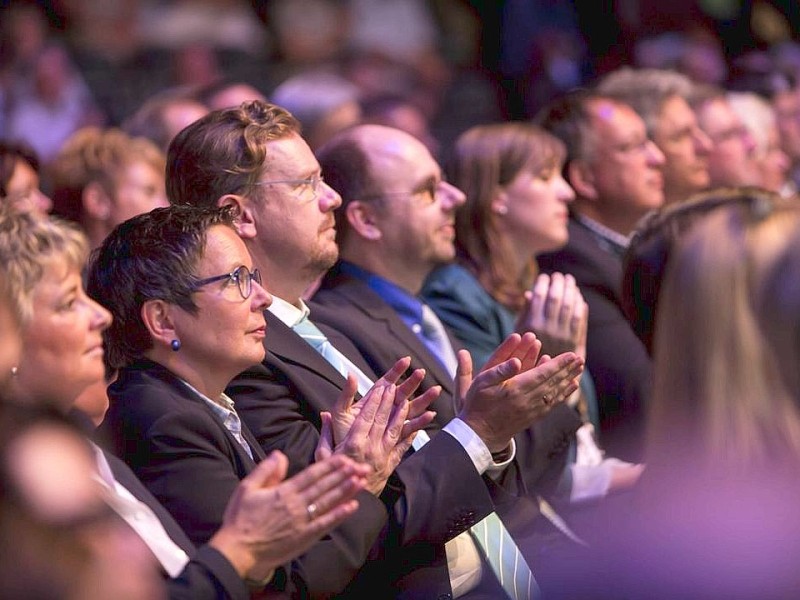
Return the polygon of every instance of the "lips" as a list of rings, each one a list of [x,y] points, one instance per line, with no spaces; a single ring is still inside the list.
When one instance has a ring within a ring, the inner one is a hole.
[[[104,350],[103,347],[102,341],[99,341],[89,347],[85,352],[85,354],[89,354],[98,353],[102,354]]]
[[[259,327],[248,332],[248,335],[254,335],[257,337],[265,337],[266,333],[266,325],[264,325]]]

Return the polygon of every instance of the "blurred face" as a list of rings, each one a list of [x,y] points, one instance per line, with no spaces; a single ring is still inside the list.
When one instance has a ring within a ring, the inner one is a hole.
[[[412,136],[399,130],[381,127],[369,128],[369,135],[364,141],[366,151],[370,159],[370,167],[375,179],[376,194],[380,196],[374,211],[377,226],[380,230],[383,252],[406,269],[424,278],[435,266],[452,261],[455,256],[455,210],[465,202],[465,196],[461,191],[442,180],[441,169],[424,144]]]
[[[182,102],[176,102],[165,108],[163,116],[164,124],[169,141],[183,129],[190,124],[206,115],[209,111],[201,104],[187,100]]]
[[[18,159],[11,177],[7,185],[7,193],[3,201],[11,203],[19,210],[26,212],[34,212],[45,215],[52,207],[52,202],[39,188],[39,179],[38,175],[28,162],[22,159]]]
[[[239,106],[241,103],[254,100],[260,100],[267,101],[262,93],[250,85],[244,84],[234,84],[220,91],[207,101],[211,110],[216,110]]]
[[[268,142],[267,171],[261,177],[261,183],[254,194],[262,197],[250,201],[256,223],[256,239],[251,241],[251,250],[265,278],[280,296],[278,285],[284,283],[307,284],[332,266],[338,257],[338,247],[335,240],[335,225],[333,212],[341,203],[341,197],[323,181],[316,186],[301,181],[320,177],[320,166],[308,144],[298,134],[286,138]]]
[[[141,539],[104,505],[99,486],[94,478],[96,466],[89,447],[75,432],[56,424],[40,424],[29,429],[12,442],[8,453],[14,457],[9,467],[12,480],[36,521],[54,527],[61,536],[68,536],[73,548],[85,550],[88,555],[85,563],[68,574],[73,580],[74,597],[90,598],[144,599],[165,597],[155,558]],[[47,557],[57,563],[60,557]],[[54,565],[48,563],[42,566],[46,569]]]
[[[361,119],[361,109],[359,104],[355,101],[350,101],[343,104],[326,114],[315,126],[313,132],[308,132],[309,144],[315,148],[318,148],[332,138],[335,134],[359,123]]]
[[[237,283],[227,278],[201,287],[194,293],[194,300],[199,310],[193,315],[176,307],[174,314],[176,332],[183,345],[178,356],[198,370],[203,368],[229,374],[229,380],[245,369],[262,361],[265,354],[263,342],[266,332],[266,326],[263,312],[272,302],[271,296],[254,280],[249,298],[243,298]],[[232,272],[244,264],[252,273],[254,267],[245,245],[233,229],[219,224],[208,230],[205,252],[198,266],[196,275],[201,280]]]
[[[758,155],[756,160],[761,176],[761,187],[777,193],[781,191],[787,181],[787,175],[790,165],[789,159],[782,149],[780,142],[780,136],[777,127],[770,127],[767,133],[767,145],[763,152]]]
[[[560,166],[555,165],[538,173],[534,173],[529,170],[523,170],[506,186],[498,201],[502,203],[506,210],[503,215],[503,222],[507,224],[509,233],[515,237],[515,246],[521,249],[530,250],[529,254],[535,255],[539,253],[558,249],[568,242],[567,224],[568,220],[567,204],[574,199],[574,193],[572,189],[562,177]]]
[[[104,378],[102,331],[110,325],[111,317],[107,311],[87,296],[83,288],[80,271],[60,260],[51,260],[45,264],[42,278],[33,291],[33,316],[23,331],[23,353],[16,376],[12,381],[12,388],[16,396],[23,400],[34,402],[54,402],[65,410],[71,408],[77,397],[90,385]]]
[[[774,107],[781,140],[781,145],[783,150],[793,164],[800,162],[800,93],[796,89],[777,94],[772,101]]]
[[[155,208],[168,206],[165,188],[164,174],[148,163],[144,162],[135,162],[126,166],[115,180],[116,189],[110,219],[108,224],[109,230],[132,217],[149,212]]]
[[[594,147],[590,164],[590,175],[597,201],[603,204],[603,211],[631,224],[650,210],[661,206],[664,202],[662,169],[664,162],[664,157],[660,150],[648,139],[643,120],[627,105],[600,100],[592,103],[590,109],[593,116],[592,131]]]
[[[711,140],[698,126],[695,114],[684,99],[679,96],[673,96],[664,103],[655,125],[653,133],[653,141],[664,154],[665,162],[662,170],[664,177],[664,192],[667,203],[686,199],[690,195],[704,189],[709,185],[708,156],[711,149]]]
[[[760,181],[758,169],[755,159],[755,142],[726,99],[721,98],[707,101],[700,109],[698,115],[701,126],[713,143],[709,159],[710,184],[714,187],[722,186],[759,185]]]

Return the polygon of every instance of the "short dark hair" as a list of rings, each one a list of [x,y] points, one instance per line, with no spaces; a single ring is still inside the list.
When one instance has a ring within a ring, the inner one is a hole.
[[[198,309],[191,296],[198,280],[196,269],[205,248],[207,232],[214,225],[233,226],[233,213],[230,207],[201,209],[185,206],[172,206],[136,216],[117,226],[92,255],[87,276],[87,293],[112,313],[114,323],[104,332],[106,367],[113,370],[126,366],[138,359],[152,346],[151,337],[140,316],[142,307],[148,300],[161,299],[194,314]]]
[[[368,157],[362,144],[348,131],[337,135],[319,149],[316,154],[321,167],[322,174],[327,184],[339,193],[342,198],[342,204],[334,213],[336,221],[336,234],[337,242],[340,246],[345,240],[349,231],[349,224],[345,215],[346,206],[352,201],[375,196],[377,191],[371,171]]]
[[[288,137],[300,133],[300,124],[288,111],[276,105],[258,100],[243,103],[238,107],[213,111],[183,129],[170,143],[167,155],[166,180],[167,195],[172,204],[187,204],[198,207],[213,207],[223,195],[240,191],[252,192],[268,159],[267,142]]]
[[[618,104],[622,102],[613,98],[588,89],[576,89],[561,96],[544,107],[534,118],[534,123],[561,140],[566,145],[566,152],[565,169],[571,161],[578,159],[591,159],[591,155],[593,146],[590,133],[594,118],[590,107],[594,102],[604,100]]]

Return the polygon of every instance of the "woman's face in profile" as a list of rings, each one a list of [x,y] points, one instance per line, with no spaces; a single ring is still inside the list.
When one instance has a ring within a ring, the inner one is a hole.
[[[88,386],[104,378],[102,331],[112,323],[110,313],[86,295],[78,268],[67,264],[64,260],[54,259],[45,263],[42,277],[35,287],[32,297],[32,317],[23,330],[23,350],[17,376],[12,379],[18,398],[34,402],[45,401],[56,403],[65,410],[70,408],[79,394]]]
[[[230,379],[245,369],[264,360],[265,350],[263,342],[266,332],[266,326],[263,311],[272,303],[272,298],[261,285],[252,280],[249,298],[244,298],[236,281],[226,277],[198,288],[193,297],[198,309],[194,315],[180,309],[174,312],[176,332],[181,342],[180,353],[185,360],[191,361],[196,368],[216,369],[220,372],[230,372]],[[233,272],[243,265],[252,273],[253,267],[252,260],[243,242],[234,230],[224,225],[217,225],[208,229],[205,251],[197,267],[196,276],[200,279],[214,278]],[[243,269],[239,275],[246,277]]]
[[[513,230],[518,231],[517,241],[530,249],[534,255],[542,252],[556,250],[568,242],[568,203],[574,199],[574,192],[567,182],[562,178],[560,165],[554,165],[536,174],[527,169],[520,172],[504,189],[507,211],[505,219]]]

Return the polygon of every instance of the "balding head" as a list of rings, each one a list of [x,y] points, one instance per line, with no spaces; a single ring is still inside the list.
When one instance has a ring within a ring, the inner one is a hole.
[[[361,125],[339,134],[319,150],[318,157],[326,181],[342,195],[343,204],[337,211],[337,234],[342,257],[357,263],[410,289],[418,287],[426,274],[435,266],[454,258],[453,210],[464,202],[464,195],[457,189],[442,181],[441,168],[422,142],[408,133],[393,128],[377,125]]]

